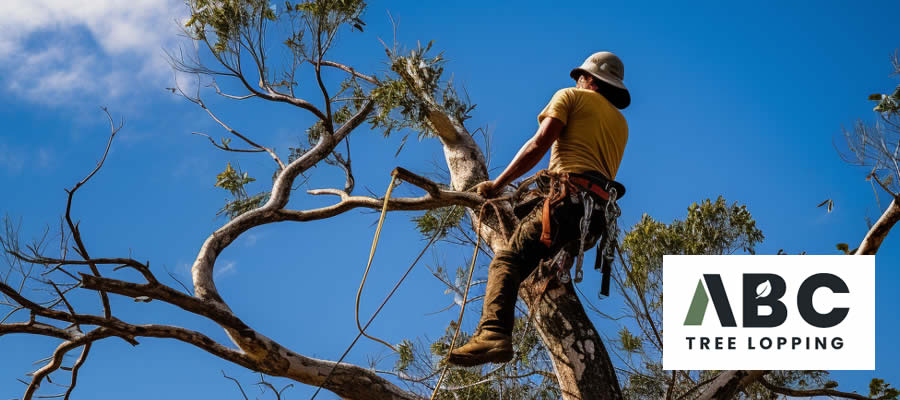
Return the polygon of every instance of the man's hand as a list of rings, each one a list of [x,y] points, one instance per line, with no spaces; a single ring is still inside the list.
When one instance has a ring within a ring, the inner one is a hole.
[[[487,199],[491,198],[496,197],[499,192],[501,188],[498,188],[493,180],[489,180],[480,183],[474,187],[474,191],[482,197]]]

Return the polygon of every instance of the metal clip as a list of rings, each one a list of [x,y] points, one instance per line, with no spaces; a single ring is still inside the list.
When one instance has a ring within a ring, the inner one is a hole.
[[[576,261],[576,268],[574,281],[577,283],[581,282],[583,278],[583,273],[582,268],[584,256],[584,248],[586,237],[590,229],[592,215],[594,208],[594,202],[593,197],[586,192],[579,192],[580,198],[583,208],[583,215],[580,221],[580,239],[578,249],[578,253]]]
[[[564,264],[566,260],[568,253],[565,249],[561,249],[554,257],[550,264],[556,268],[557,279],[558,278],[562,284],[567,284],[571,278],[569,273]]]

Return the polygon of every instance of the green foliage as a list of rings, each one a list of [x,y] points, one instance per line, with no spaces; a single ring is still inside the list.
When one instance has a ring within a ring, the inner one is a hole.
[[[217,215],[224,215],[229,217],[229,219],[233,219],[242,214],[260,207],[268,201],[270,194],[269,192],[262,192],[249,197],[244,186],[256,180],[246,172],[242,172],[233,168],[229,162],[224,171],[217,175],[215,186],[229,191],[232,196],[231,202],[226,200],[226,204],[217,212]]]
[[[891,387],[891,385],[885,382],[883,379],[873,378],[869,385],[870,392],[869,397],[880,399],[888,399],[897,400],[900,395],[900,390]]]
[[[841,251],[846,255],[851,255],[855,254],[858,249],[859,248],[850,249],[848,244],[846,243],[838,243],[836,246],[837,250]]]
[[[445,60],[442,53],[432,56],[427,55],[434,43],[430,41],[424,48],[420,47],[411,51],[407,57],[389,53],[391,57],[391,70],[398,76],[385,78],[370,94],[376,105],[376,110],[368,120],[373,129],[379,129],[388,137],[392,132],[407,128],[416,131],[420,139],[435,136],[435,129],[429,118],[429,107],[435,106],[440,107],[443,112],[454,118],[460,123],[470,118],[469,114],[475,107],[459,97],[450,79],[442,82]],[[433,105],[427,104],[417,95],[405,77],[410,76],[410,70],[418,80],[421,90],[433,97],[437,103]]]
[[[212,50],[217,53],[227,50],[229,41],[238,40],[241,30],[249,27],[261,25],[265,20],[273,21],[277,18],[268,0],[189,0],[188,3],[192,11],[191,15],[185,25],[197,40],[206,40],[209,29],[213,32],[216,39]]]
[[[684,371],[673,379],[672,372],[663,370],[661,362],[661,345],[656,336],[662,325],[662,267],[663,255],[672,254],[698,255],[703,254],[730,254],[740,251],[752,253],[764,237],[746,207],[735,203],[729,205],[721,196],[714,201],[707,199],[698,204],[690,204],[685,219],[676,219],[668,224],[656,220],[646,214],[626,233],[621,245],[625,275],[622,280],[622,295],[626,298],[629,326],[620,326],[617,343],[628,372],[623,380],[623,395],[629,399],[664,398],[671,385],[676,399],[699,382],[711,377],[714,371]],[[760,394],[760,399],[769,398]]]
[[[707,254],[731,254],[740,250],[753,254],[756,246],[764,237],[746,207],[735,203],[728,205],[720,195],[714,203],[709,198],[699,204],[695,203],[688,207],[688,216],[683,220],[676,220],[668,225],[657,221],[644,213],[641,219],[624,238],[622,248],[631,264],[632,277],[626,282],[627,286],[635,285],[644,288],[653,283],[648,281],[650,274],[660,272],[662,267],[662,256],[668,254],[700,255]]]
[[[285,3],[286,10],[304,13],[307,18],[314,19],[320,21],[326,21],[331,26],[335,26],[349,22],[353,28],[362,31],[365,24],[360,17],[366,5],[362,0],[315,0],[297,3],[292,6],[287,0]]]
[[[626,352],[633,353],[638,351],[642,349],[642,342],[640,338],[632,334],[627,328],[623,326],[619,332],[619,337],[620,343],[622,347]]]
[[[394,369],[397,371],[405,371],[413,360],[414,359],[413,352],[413,343],[405,338],[401,343],[396,346],[398,354],[398,359],[395,364]]]
[[[457,391],[440,391],[437,399],[449,399],[464,398],[472,400],[498,400],[502,399],[523,400],[542,400],[559,399],[561,395],[555,377],[549,372],[552,368],[538,334],[528,321],[527,316],[519,316],[515,321],[512,334],[515,357],[507,364],[488,364],[478,367],[464,368],[452,367],[448,370],[442,385],[443,388],[465,387]],[[427,385],[433,387],[443,366],[442,361],[446,356],[457,327],[454,318],[446,328],[443,335],[426,346],[416,346],[411,340],[405,340],[398,347],[398,359],[395,364],[396,373],[405,379],[419,380],[424,378]],[[468,341],[472,336],[467,332],[461,330],[455,345],[460,346]]]
[[[270,192],[262,192],[253,196],[242,198],[237,198],[225,204],[217,213],[218,216],[224,215],[231,219],[233,219],[247,212],[260,207],[266,203],[270,196]]]
[[[456,392],[457,395],[465,394],[464,398],[474,400],[498,400],[502,399],[525,400],[542,400],[559,399],[561,395],[555,378],[537,374],[522,378],[498,378],[496,377],[526,375],[535,370],[550,371],[550,366],[545,356],[545,350],[536,331],[529,326],[527,317],[521,316],[515,320],[514,328],[512,333],[515,356],[512,361],[504,365],[489,364],[481,367],[467,368],[450,368],[445,377],[443,387],[466,387],[465,392]],[[455,321],[452,321],[441,338],[431,344],[431,354],[444,358],[455,330]],[[457,399],[453,392],[439,392],[438,399]],[[471,336],[461,331],[456,346],[466,343]],[[432,364],[432,368],[439,367]]]
[[[367,4],[360,0],[313,0],[294,3],[286,1],[284,5],[285,13],[296,26],[292,34],[283,42],[295,55],[299,55],[306,59],[316,61],[329,49],[339,28],[346,23],[352,29],[362,31],[365,24],[361,18]],[[308,53],[309,47],[315,50],[312,54]],[[305,42],[306,37],[310,39],[309,43]]]
[[[868,99],[872,101],[876,101],[877,103],[873,110],[880,113],[896,113],[900,112],[900,85],[898,85],[894,92],[890,95],[886,94],[875,94],[869,95]]]
[[[647,363],[642,374],[633,374],[629,376],[623,387],[623,397],[627,399],[661,399],[665,398],[666,390],[666,383],[670,377],[662,369],[661,364],[655,363]]]
[[[215,186],[229,191],[233,196],[238,197],[242,195],[247,196],[243,186],[256,180],[250,177],[247,172],[240,172],[234,169],[229,162],[227,164],[226,169],[217,175]]]
[[[449,231],[459,226],[465,214],[465,208],[457,206],[449,206],[428,210],[421,216],[413,218],[419,232],[424,236],[429,238],[434,235],[438,235],[438,239],[445,237]]]

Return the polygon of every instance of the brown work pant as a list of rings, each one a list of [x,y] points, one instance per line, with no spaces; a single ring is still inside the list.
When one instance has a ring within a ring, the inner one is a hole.
[[[566,199],[551,212],[551,231],[552,243],[549,248],[541,242],[543,208],[540,204],[529,214],[521,220],[511,237],[508,248],[496,251],[495,256],[490,265],[486,291],[483,303],[483,310],[479,328],[507,334],[511,334],[513,328],[515,305],[520,284],[543,260],[553,257],[561,248],[571,245],[577,252],[577,244],[572,243],[580,239],[580,220],[583,214],[583,205]],[[596,236],[605,226],[603,210],[594,210],[591,219],[590,233]],[[602,199],[595,198],[595,202],[605,203]]]

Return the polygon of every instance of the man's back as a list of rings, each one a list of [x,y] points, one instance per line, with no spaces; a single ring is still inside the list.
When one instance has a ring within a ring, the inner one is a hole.
[[[628,128],[624,116],[603,95],[591,90],[571,87],[559,90],[537,118],[539,122],[550,116],[563,122],[565,128],[551,149],[549,170],[555,172],[573,172],[598,171],[610,179],[615,179],[624,151],[628,137]]]

